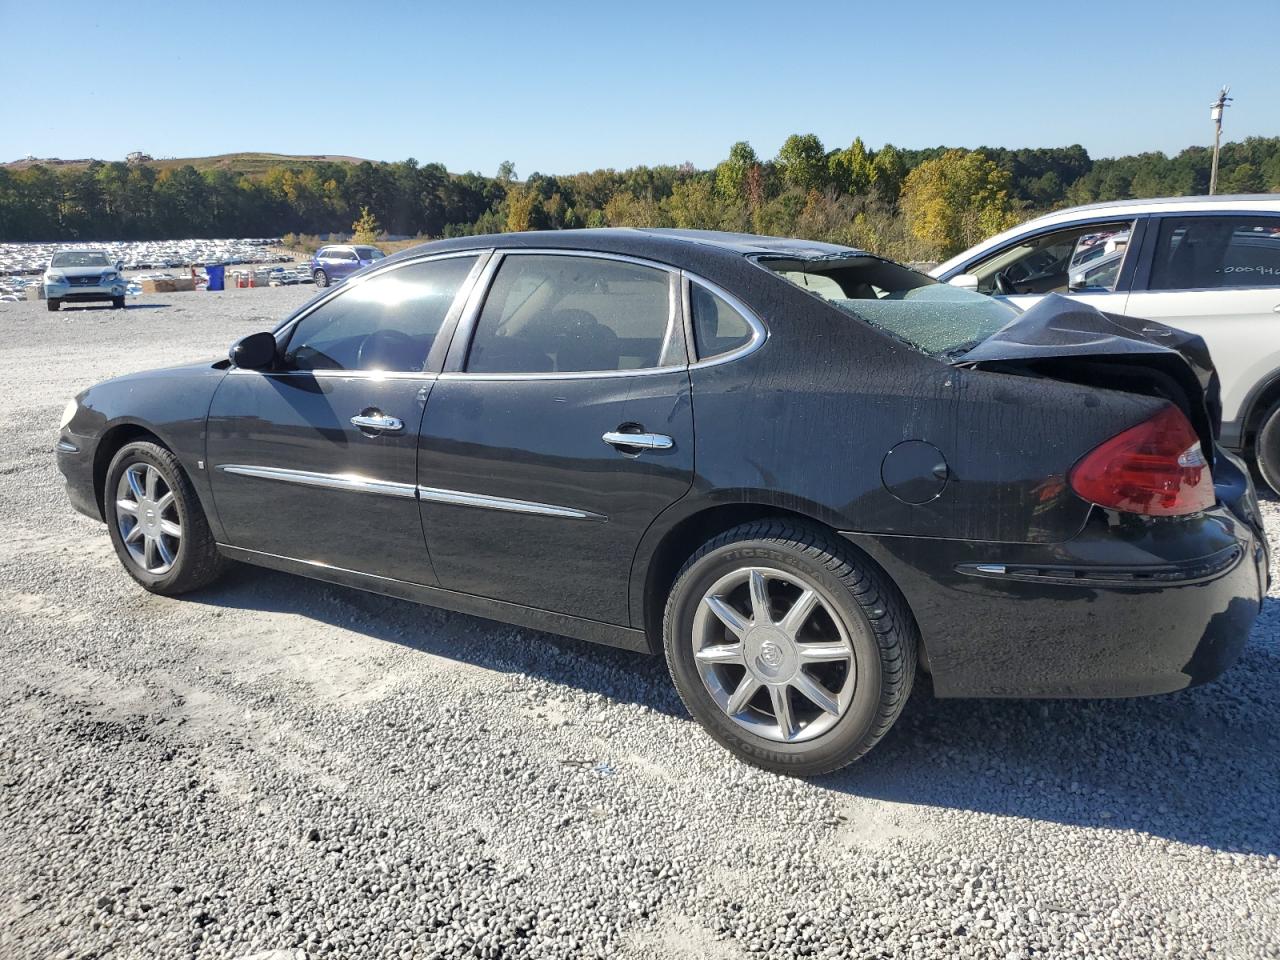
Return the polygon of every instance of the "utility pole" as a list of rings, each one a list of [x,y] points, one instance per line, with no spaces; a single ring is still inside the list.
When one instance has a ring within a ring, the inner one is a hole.
[[[1211,119],[1215,125],[1215,134],[1209,190],[1209,195],[1216,194],[1219,160],[1220,141],[1222,126],[1223,112],[1233,98],[1229,97],[1229,85],[1223,85],[1217,98],[1211,105]]]

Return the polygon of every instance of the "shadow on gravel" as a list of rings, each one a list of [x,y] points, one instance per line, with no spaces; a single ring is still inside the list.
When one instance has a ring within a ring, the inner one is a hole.
[[[84,304],[80,305],[62,304],[58,312],[70,313],[75,312],[97,312],[102,311],[111,312],[115,309],[109,304]],[[154,303],[134,303],[125,305],[124,310],[168,309],[171,304]]]
[[[1280,784],[1280,692],[1280,601],[1268,599],[1242,660],[1219,681],[1177,694],[1128,700],[937,700],[923,674],[901,718],[884,741],[859,763],[813,782],[815,786],[860,797],[1108,829],[1129,829],[1225,851],[1280,855],[1280,832],[1274,811]],[[498,671],[520,673],[686,718],[662,659],[560,637],[252,567],[236,566],[216,588],[188,595],[189,600],[214,606],[291,613],[446,658]]]
[[[279,572],[236,564],[215,587],[186,595],[183,599],[213,606],[295,614],[417,650],[496,671],[525,674],[625,702],[642,704],[669,716],[688,716],[671,684],[663,659],[422,605]]]
[[[1123,700],[934,700],[924,677],[892,732],[861,762],[816,781],[830,789],[856,796],[1116,830],[1133,830],[1223,851],[1280,856],[1276,798],[1280,785],[1280,645],[1280,600],[1268,599],[1241,660],[1215,682],[1176,694]]]

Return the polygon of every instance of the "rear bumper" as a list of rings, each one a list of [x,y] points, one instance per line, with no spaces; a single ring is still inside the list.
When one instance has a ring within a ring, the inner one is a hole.
[[[1167,693],[1215,679],[1239,657],[1258,612],[1268,583],[1266,542],[1248,522],[1222,504],[1195,518],[1153,522],[1096,511],[1080,535],[1067,543],[1048,545],[981,543],[845,534],[883,566],[903,591],[920,628],[937,695],[947,697],[1118,697]]]

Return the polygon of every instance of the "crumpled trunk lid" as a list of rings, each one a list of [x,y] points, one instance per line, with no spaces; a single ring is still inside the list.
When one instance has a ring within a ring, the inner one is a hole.
[[[1052,379],[1163,398],[1180,407],[1195,427],[1207,456],[1214,458],[1221,420],[1219,380],[1202,337],[1152,321],[1105,313],[1089,305],[1051,293],[980,344],[951,361],[957,366]]]

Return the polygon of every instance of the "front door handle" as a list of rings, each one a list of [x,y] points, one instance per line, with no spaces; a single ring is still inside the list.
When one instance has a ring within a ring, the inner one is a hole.
[[[399,418],[373,413],[363,413],[352,417],[350,421],[352,425],[362,430],[383,433],[393,433],[403,430],[404,424]]]
[[[606,443],[616,447],[626,447],[644,450],[664,450],[672,448],[674,444],[673,439],[669,436],[651,433],[632,433],[616,432],[606,432],[601,439]]]

